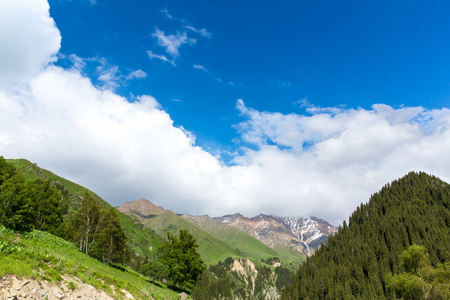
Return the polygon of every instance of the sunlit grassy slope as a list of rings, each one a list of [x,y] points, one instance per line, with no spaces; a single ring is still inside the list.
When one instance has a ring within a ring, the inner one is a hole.
[[[34,279],[43,279],[53,282],[62,280],[61,274],[73,279],[77,278],[111,295],[115,299],[125,299],[125,295],[119,290],[124,289],[139,299],[179,299],[177,293],[152,284],[143,276],[127,268],[115,268],[104,264],[82,253],[74,244],[45,232],[34,230],[29,233],[20,234],[0,226],[0,276],[7,274],[13,274]],[[111,289],[110,285],[114,285],[115,293]],[[69,279],[66,283],[74,285]]]
[[[69,205],[69,214],[74,214],[79,209],[82,197],[87,193],[94,195],[100,200],[103,206],[109,207],[110,205],[93,192],[82,186],[61,177],[32,163],[25,159],[8,159],[7,161],[13,164],[21,171],[27,181],[28,180],[49,179],[60,183],[66,188],[61,191],[67,194],[64,201]],[[164,240],[154,231],[149,228],[145,228],[142,224],[119,212],[121,223],[125,229],[129,245],[133,251],[141,256],[154,256]]]
[[[183,215],[182,217],[190,222],[199,226],[203,230],[215,237],[231,245],[239,245],[240,252],[245,253],[250,258],[255,258],[258,260],[263,259],[267,259],[271,257],[278,256],[287,266],[292,262],[294,266],[298,266],[305,259],[305,255],[288,247],[279,247],[274,250],[249,234],[235,227],[225,224],[219,220],[206,216],[194,217],[187,215]]]

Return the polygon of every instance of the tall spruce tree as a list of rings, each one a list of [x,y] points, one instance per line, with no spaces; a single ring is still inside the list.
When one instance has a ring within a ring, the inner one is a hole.
[[[51,181],[47,179],[48,180],[39,180],[33,183],[29,182],[26,184],[27,189],[26,193],[29,199],[32,211],[33,219],[33,225],[35,229],[46,231],[56,235],[60,235],[61,225],[63,222],[61,210],[60,206],[61,196],[57,189],[51,185]]]

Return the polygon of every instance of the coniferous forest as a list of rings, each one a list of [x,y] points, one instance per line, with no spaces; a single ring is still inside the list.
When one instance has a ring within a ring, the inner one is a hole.
[[[406,299],[450,299],[450,185],[433,176],[422,173],[410,173],[404,177],[384,186],[380,191],[372,196],[367,204],[361,204],[334,236],[330,237],[322,247],[299,268],[291,285],[285,288],[281,299],[396,299],[402,297]],[[421,272],[408,270],[408,262],[405,257],[418,246],[417,257],[425,257],[424,264],[429,263],[428,276],[417,276]],[[417,293],[411,292],[417,287]]]

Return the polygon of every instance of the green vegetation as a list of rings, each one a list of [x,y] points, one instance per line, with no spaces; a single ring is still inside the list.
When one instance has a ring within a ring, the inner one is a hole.
[[[244,300],[253,299],[277,299],[282,288],[291,282],[293,274],[290,270],[284,267],[271,267],[263,264],[259,265],[253,263],[247,259],[241,259],[235,260],[230,257],[224,261],[210,266],[203,274],[197,285],[193,290],[191,295],[193,299],[240,299]],[[272,258],[265,262],[271,263],[274,262],[280,262],[279,258]]]
[[[380,299],[391,298],[389,287],[399,295],[404,295],[400,278],[412,280],[411,275],[417,275],[401,255],[403,251],[413,244],[422,245],[428,252],[430,264],[436,269],[433,274],[440,274],[447,268],[450,261],[450,185],[433,176],[422,173],[409,173],[408,175],[385,186],[377,193],[373,195],[367,204],[361,204],[350,217],[348,227],[346,221],[336,234],[330,237],[324,245],[299,268],[291,285],[284,289],[281,299]],[[398,275],[405,268],[406,274]],[[409,299],[426,299],[418,297]],[[445,297],[433,299],[449,299]]]
[[[155,282],[155,280],[159,280],[160,281],[169,276],[169,271],[168,267],[159,261],[149,261],[147,264],[142,267],[142,274],[143,274],[148,277],[153,281],[151,282]]]
[[[279,253],[247,233],[235,227],[225,224],[218,220],[204,216],[203,216],[190,223],[195,223],[204,231],[216,238],[230,245],[237,245],[239,250],[235,249],[235,252],[237,252],[238,256],[250,258],[254,260],[268,259],[268,258],[276,256],[282,256],[284,263],[287,263],[289,258],[294,257],[296,258],[304,256],[301,253],[297,252],[289,256],[283,256]],[[188,221],[193,218],[185,217]],[[213,262],[217,264],[217,261]]]
[[[160,249],[160,255],[159,259],[167,268],[168,278],[172,283],[173,288],[177,286],[190,290],[191,290],[199,278],[205,268],[204,263],[197,251],[198,246],[193,236],[185,230],[180,230],[179,238],[169,233],[168,234],[168,239]]]
[[[416,245],[412,245],[402,253],[400,267],[406,271],[399,274],[388,278],[388,289],[391,293],[391,296],[395,299],[400,296],[403,299],[450,299],[450,261],[443,264],[438,264],[437,268],[433,268],[430,263],[428,255],[425,247]]]
[[[24,233],[20,233],[0,226],[0,276],[7,274],[14,274],[30,278],[55,282],[63,280],[61,276],[63,274],[73,279],[79,279],[86,283],[91,285],[98,289],[103,290],[116,299],[127,299],[120,290],[125,289],[138,299],[148,299],[152,297],[156,299],[180,299],[176,292],[151,284],[145,277],[126,267],[112,267],[86,255],[74,244],[45,232],[34,230]],[[75,284],[70,280],[69,287],[76,288]],[[115,292],[110,288],[112,284],[115,288]]]
[[[2,157],[0,157],[0,223],[12,229],[28,230],[32,228],[47,230],[55,234],[59,233],[61,229],[62,220],[61,216],[62,212],[60,206],[60,194],[51,184],[49,180],[38,180],[34,182],[26,182],[24,177],[13,165],[9,163]]]
[[[131,250],[126,245],[127,237],[122,222],[131,228],[133,235],[140,238],[140,250],[147,249],[141,253],[158,252],[160,261],[165,265],[146,263],[145,271],[152,279],[169,280],[173,288],[177,286],[189,290],[193,287],[204,269],[203,262],[196,250],[198,246],[193,236],[184,230],[180,230],[180,239],[168,234],[169,240],[162,245],[162,239],[156,238],[157,242],[155,251],[147,239],[157,236],[153,231],[147,230],[124,215],[120,216],[117,210],[107,204],[96,195],[90,194],[87,190],[65,180],[57,181],[52,181],[46,177],[45,172],[32,164],[25,168],[26,161],[20,159],[18,162],[30,181],[25,181],[25,176],[12,164],[0,157],[0,216],[0,222],[5,225],[3,232],[21,237],[21,241],[26,241],[29,236],[39,236],[40,232],[32,229],[41,229],[62,236],[67,240],[74,242],[79,253],[83,253],[97,259],[107,265],[112,265],[121,270],[132,271],[123,266],[124,262],[140,271],[144,263],[149,262],[150,257],[146,255],[139,259],[140,253],[133,253],[136,259],[129,259]],[[62,280],[60,274],[66,274],[68,269],[61,269],[61,262],[57,262],[57,268],[51,268],[46,254],[43,258],[38,256],[34,257],[38,262],[41,258],[46,266],[39,264],[28,264],[26,259],[23,264],[18,260],[8,262],[8,268],[12,273],[19,274],[14,269],[22,268],[31,272],[23,274],[34,278],[37,270],[48,270],[49,279]],[[0,251],[9,254],[12,260],[15,252],[21,255],[35,253],[36,247],[32,248],[30,243],[13,243],[3,238],[0,242]],[[82,196],[73,194],[65,187],[63,183],[70,185],[72,190],[86,193]],[[63,214],[68,214],[70,203],[72,214],[63,218]],[[85,280],[82,274],[70,274]],[[162,271],[155,272],[155,267],[162,267]],[[64,197],[71,199],[63,205]],[[60,179],[53,174],[52,179]],[[102,272],[98,277],[104,277]],[[141,276],[133,272],[137,276]]]
[[[86,193],[81,202],[81,208],[71,221],[65,221],[69,224],[63,224],[61,204],[62,197],[59,191],[54,187],[49,179],[38,179],[34,181],[26,181],[22,173],[0,156],[0,223],[9,228],[23,231],[33,229],[44,230],[54,234],[64,235],[66,239],[76,242],[86,254],[103,260],[104,263],[123,263],[125,259],[126,248],[125,244],[126,238],[118,216],[113,207],[108,212],[101,207],[97,198]]]
[[[81,251],[96,258],[100,259],[107,264],[111,262],[116,263],[124,263],[126,256],[126,238],[124,230],[120,222],[117,210],[111,207],[109,210],[102,209],[96,198],[88,194],[86,194],[82,201],[80,209],[68,225],[65,234],[67,239],[76,243]]]
[[[181,230],[186,230],[194,236],[199,246],[198,252],[200,253],[202,259],[209,265],[225,259],[230,256],[240,257],[241,255],[236,250],[236,248],[212,236],[197,226],[192,224],[170,211],[164,211],[163,213],[153,218],[146,219],[142,221],[147,228],[151,228],[161,235],[166,236],[168,232],[175,236]]]
[[[84,196],[89,195],[97,199],[99,204],[102,209],[109,209],[112,207],[97,195],[88,189],[61,177],[32,163],[25,159],[7,159],[6,162],[13,165],[20,171],[18,174],[22,174],[26,181],[32,183],[41,180],[49,181],[60,193],[60,209],[64,220],[70,223],[81,207]],[[118,212],[121,225],[124,229],[127,243],[127,259],[124,263],[131,267],[136,271],[140,271],[142,265],[156,255],[159,247],[164,241],[156,232],[149,228],[145,228],[139,221],[133,220],[124,214]],[[60,231],[59,235],[63,235]]]

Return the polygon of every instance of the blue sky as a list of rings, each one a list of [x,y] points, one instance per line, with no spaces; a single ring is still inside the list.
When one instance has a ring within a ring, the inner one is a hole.
[[[147,77],[119,87],[116,92],[125,96],[132,94],[150,94],[155,97],[176,123],[195,133],[201,146],[216,145],[235,148],[232,140],[236,133],[232,125],[240,120],[234,105],[240,97],[249,106],[261,111],[273,111],[285,113],[303,113],[302,106],[295,103],[302,99],[321,107],[337,106],[370,108],[374,103],[384,103],[394,106],[423,106],[431,109],[447,106],[450,95],[449,15],[450,9],[448,2],[402,1],[363,2],[359,1],[261,1],[257,3],[252,1],[116,1],[69,1],[51,0],[50,12],[63,36],[60,52],[64,54],[75,54],[81,57],[105,57],[110,64],[119,66],[121,72],[139,69],[147,73]],[[179,55],[174,57],[175,65],[156,59],[149,59],[148,51],[171,58],[165,48],[160,46],[154,34],[158,30],[163,31],[166,36],[186,33],[188,39],[196,39],[194,44],[185,43],[177,48]],[[203,35],[187,27],[205,31]]]
[[[221,215],[237,212],[250,216],[262,213],[284,216],[317,216],[338,224],[386,183],[413,171],[424,171],[450,181],[450,112],[449,108],[450,86],[450,4],[445,1],[283,1],[228,1],[50,0],[5,0],[0,3],[0,147],[0,154],[8,158],[26,158],[41,166],[89,188],[114,205],[144,197],[178,213]]]

